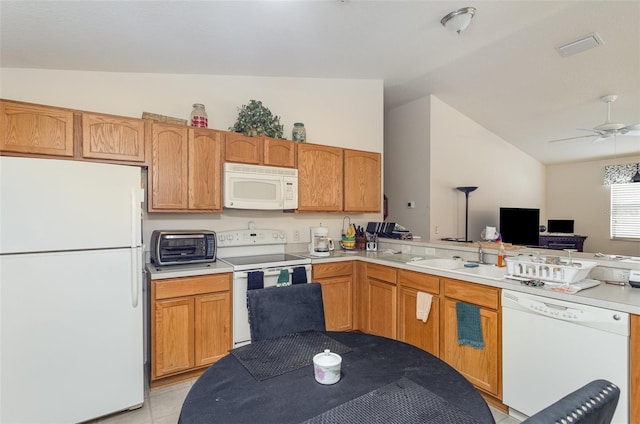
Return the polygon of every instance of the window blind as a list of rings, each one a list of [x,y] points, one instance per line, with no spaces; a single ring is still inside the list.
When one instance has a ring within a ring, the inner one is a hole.
[[[636,239],[640,240],[640,183],[630,183],[628,184],[617,184],[611,185],[611,212],[610,235],[612,239]]]

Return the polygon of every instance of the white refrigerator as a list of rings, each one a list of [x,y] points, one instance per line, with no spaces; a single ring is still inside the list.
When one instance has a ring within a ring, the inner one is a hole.
[[[0,423],[74,423],[141,406],[144,400],[141,217],[141,171],[138,167],[51,159],[0,157]]]

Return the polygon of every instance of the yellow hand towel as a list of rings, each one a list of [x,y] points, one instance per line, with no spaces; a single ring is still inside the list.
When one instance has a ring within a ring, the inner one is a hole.
[[[426,323],[429,315],[432,302],[432,295],[427,293],[422,292],[418,292],[417,295],[416,307],[416,311],[417,319],[421,320]]]

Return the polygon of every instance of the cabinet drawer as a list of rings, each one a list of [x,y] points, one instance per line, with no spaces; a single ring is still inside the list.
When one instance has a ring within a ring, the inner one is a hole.
[[[368,277],[396,284],[396,269],[391,267],[384,266],[372,264],[367,264],[367,277]]]
[[[342,276],[347,276],[352,275],[353,271],[353,261],[347,261],[345,262],[338,262],[321,264],[317,264],[313,265],[313,279],[319,279],[331,277]]]
[[[231,286],[231,274],[230,273],[220,274],[190,277],[186,277],[153,281],[155,288],[155,300],[163,299],[207,293],[229,291]]]
[[[439,294],[439,284],[440,278],[436,276],[426,274],[412,271],[402,270],[398,270],[398,281],[400,285],[414,288],[421,291],[428,292],[432,294]]]
[[[498,309],[499,305],[499,298],[500,292],[498,288],[484,286],[472,283],[449,279],[445,279],[444,290],[445,297],[453,298],[465,302],[492,309]]]

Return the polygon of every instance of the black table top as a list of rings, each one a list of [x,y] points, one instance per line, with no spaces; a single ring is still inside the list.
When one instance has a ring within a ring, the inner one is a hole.
[[[228,423],[298,423],[312,418],[345,403],[403,378],[407,378],[443,399],[479,422],[494,424],[494,420],[488,406],[477,390],[460,374],[447,364],[429,353],[410,345],[386,338],[355,332],[325,332],[328,336],[351,348],[351,352],[342,354],[342,378],[337,384],[325,386],[315,382],[312,364],[263,381],[257,381],[233,355],[227,355],[211,366],[193,385],[184,402],[179,420],[179,424]]]

